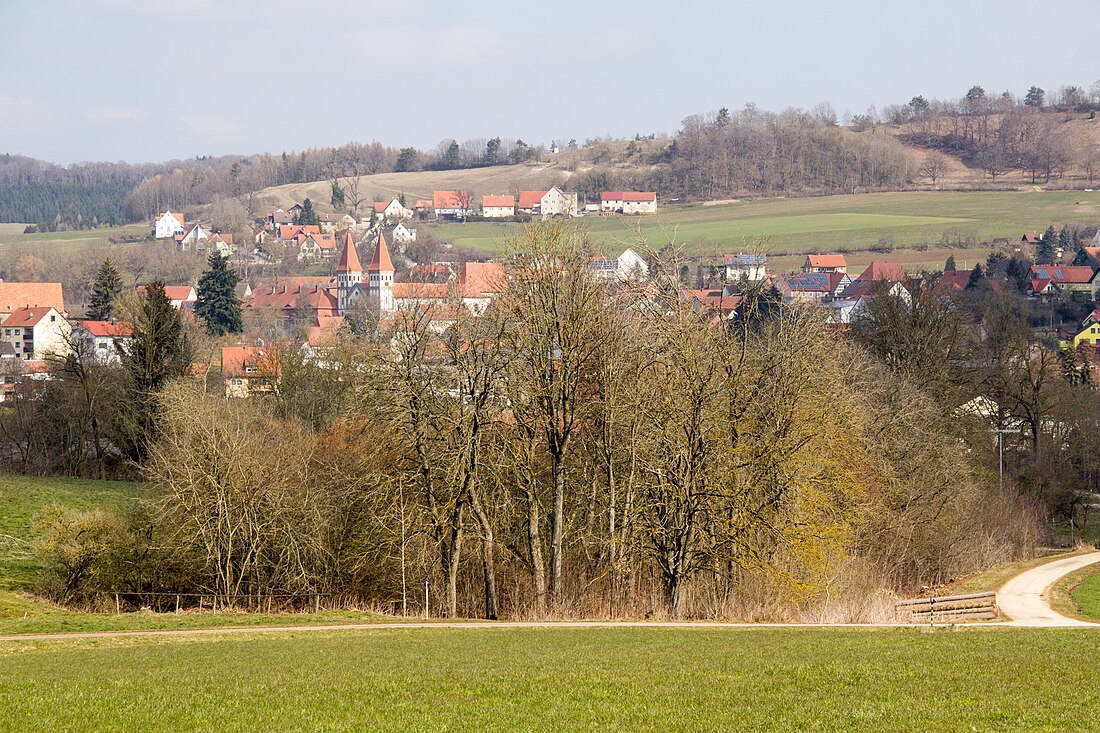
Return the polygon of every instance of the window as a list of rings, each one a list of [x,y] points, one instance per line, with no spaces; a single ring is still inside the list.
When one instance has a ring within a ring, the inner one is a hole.
[[[238,387],[243,386],[244,381],[238,378],[230,379],[230,385],[234,387]]]

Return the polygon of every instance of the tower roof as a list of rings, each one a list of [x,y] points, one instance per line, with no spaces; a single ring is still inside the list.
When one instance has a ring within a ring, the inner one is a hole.
[[[351,231],[349,230],[345,236],[344,244],[337,269],[337,272],[361,272],[362,268],[359,260]]]
[[[378,238],[377,246],[372,259],[368,267],[368,271],[387,271],[392,272],[394,269],[383,234],[380,232]]]

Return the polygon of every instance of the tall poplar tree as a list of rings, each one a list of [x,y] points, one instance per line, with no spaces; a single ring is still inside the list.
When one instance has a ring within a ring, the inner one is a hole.
[[[89,320],[110,320],[114,314],[114,303],[121,293],[122,287],[121,276],[108,257],[101,264],[97,273],[89,306],[86,315]]]
[[[215,252],[211,252],[208,261],[208,267],[199,280],[195,314],[205,321],[206,330],[210,335],[221,336],[230,333],[240,333],[243,328],[243,321],[241,303],[234,290],[240,279],[237,273],[228,267],[228,259]]]

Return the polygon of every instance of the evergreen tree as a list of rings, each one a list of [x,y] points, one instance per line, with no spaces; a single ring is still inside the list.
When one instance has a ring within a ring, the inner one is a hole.
[[[983,270],[980,263],[975,265],[970,274],[966,287],[966,289],[972,289],[976,287],[983,276]]]
[[[1057,240],[1057,236],[1052,226],[1050,226],[1043,236],[1037,248],[1037,263],[1048,265],[1054,263]]]
[[[1075,242],[1075,238],[1072,231],[1068,225],[1064,225],[1058,235],[1058,244],[1063,251],[1063,253],[1069,252],[1074,249]]]
[[[295,223],[299,225],[313,225],[315,226],[320,224],[319,216],[314,209],[311,199],[307,198],[302,202],[302,207],[295,219]]]
[[[1044,105],[1045,97],[1045,92],[1042,88],[1035,86],[1031,86],[1025,95],[1024,102],[1025,106],[1037,107],[1041,107]]]
[[[344,207],[346,198],[345,193],[336,179],[331,182],[331,204],[336,211],[341,211]]]
[[[1090,256],[1084,247],[1081,247],[1077,252],[1074,259],[1071,264],[1075,266],[1084,266],[1092,264]]]
[[[957,272],[957,267],[955,259],[953,255],[950,255],[945,263],[944,272]]]
[[[110,320],[114,314],[114,303],[121,293],[122,289],[122,281],[119,273],[108,257],[101,264],[98,270],[86,316],[90,320]]]
[[[155,437],[156,393],[171,380],[189,374],[192,355],[191,345],[184,330],[180,314],[165,294],[163,282],[156,281],[146,286],[133,320],[132,337],[127,344],[122,357],[123,363],[132,383],[130,397],[122,407],[134,429],[121,438],[131,458],[141,461],[147,454],[149,445]]]
[[[240,280],[237,273],[228,267],[228,259],[213,251],[208,258],[208,267],[199,280],[197,300],[194,313],[205,321],[206,330],[210,335],[220,336],[230,333],[240,333],[243,328],[241,303],[233,290]]]

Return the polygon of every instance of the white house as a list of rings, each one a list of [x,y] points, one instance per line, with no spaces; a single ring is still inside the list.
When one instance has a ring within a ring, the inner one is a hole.
[[[745,279],[751,282],[758,282],[766,278],[766,255],[746,254],[741,253],[737,254],[728,254],[724,256],[724,263],[726,281],[733,282]]]
[[[24,307],[17,309],[5,318],[0,326],[3,331],[3,343],[7,344],[13,352],[14,357],[27,361],[41,361],[48,356],[63,357],[69,353],[69,342],[70,326],[61,313],[53,307]]]
[[[197,250],[200,244],[211,238],[212,233],[200,224],[196,224],[191,227],[181,236],[177,238],[177,241],[180,251]]]
[[[84,344],[85,353],[91,356],[97,363],[106,364],[116,364],[120,363],[123,350],[132,338],[132,325],[126,322],[110,321],[96,321],[87,320],[76,322],[73,327],[73,335]]]
[[[591,258],[590,265],[597,278],[603,280],[617,280],[621,282],[637,282],[648,278],[648,263],[629,247],[618,258],[614,259],[602,256]]]
[[[482,216],[488,218],[500,218],[511,217],[515,215],[515,200],[513,196],[509,195],[484,195],[482,198]]]
[[[398,198],[395,197],[388,201],[378,201],[373,203],[374,210],[375,214],[385,221],[389,222],[400,221],[410,218],[413,213],[402,206]]]
[[[568,217],[575,217],[578,213],[578,198],[576,192],[566,193],[555,185],[543,194],[540,200],[540,208],[539,212],[543,218],[555,216]]]
[[[184,223],[184,214],[167,211],[154,222],[153,229],[153,236],[158,239],[173,238],[185,234]]]
[[[473,213],[473,197],[469,192],[459,191],[433,191],[433,204],[434,212],[437,217],[442,216],[464,218]]]
[[[404,246],[416,241],[416,230],[406,227],[404,223],[398,223],[394,228],[392,232],[392,241],[398,245]]]
[[[605,213],[640,214],[655,214],[657,211],[656,192],[622,191],[614,192],[601,192],[600,210]]]

